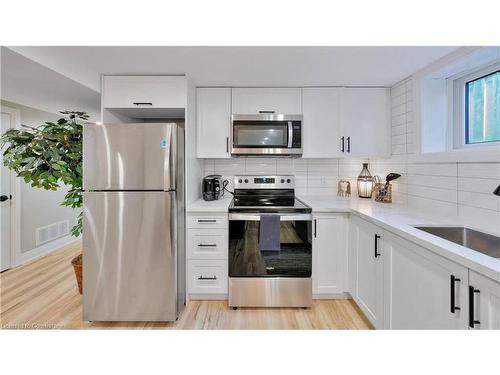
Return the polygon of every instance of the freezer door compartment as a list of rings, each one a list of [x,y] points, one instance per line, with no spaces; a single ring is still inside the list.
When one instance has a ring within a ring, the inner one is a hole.
[[[83,321],[175,321],[178,312],[176,275],[177,269],[177,247],[176,192],[85,192],[84,196],[83,235]]]
[[[177,150],[179,133],[177,123],[125,123],[123,124],[85,124],[83,128],[83,183],[85,191],[100,190],[176,190],[176,184]]]

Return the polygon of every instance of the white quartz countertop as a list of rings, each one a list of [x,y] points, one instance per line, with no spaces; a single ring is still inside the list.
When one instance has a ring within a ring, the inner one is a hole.
[[[414,228],[419,225],[430,225],[459,226],[464,225],[455,217],[440,217],[436,215],[423,212],[417,212],[399,204],[389,204],[379,203],[372,200],[356,198],[342,198],[335,196],[303,196],[297,197],[312,208],[313,213],[332,213],[337,212],[354,214],[388,231],[462,265],[500,282],[500,260],[467,248]],[[232,196],[228,195],[219,200],[207,202],[201,199],[188,206],[188,212],[227,212]],[[478,230],[482,230],[479,226],[471,228]]]
[[[369,221],[378,226],[409,241],[413,242],[429,250],[500,282],[500,259],[494,258],[414,228],[414,226],[436,225],[451,226],[464,226],[457,217],[442,217],[433,214],[411,210],[407,207],[399,204],[389,204],[376,202],[372,200],[356,198],[341,198],[334,196],[298,196],[301,200],[313,209],[313,213],[330,212],[348,212]],[[483,231],[480,226],[474,227],[467,225],[473,229]]]
[[[187,212],[212,212],[216,213],[223,212],[227,212],[232,199],[232,194],[226,193],[221,199],[212,201],[205,201],[202,199],[200,199],[187,206]]]

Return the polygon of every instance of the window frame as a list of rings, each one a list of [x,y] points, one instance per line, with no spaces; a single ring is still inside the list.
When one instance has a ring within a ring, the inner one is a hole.
[[[490,141],[466,144],[468,120],[468,107],[466,103],[468,96],[465,89],[467,84],[473,81],[495,73],[500,71],[500,63],[496,62],[485,67],[457,75],[449,78],[450,88],[452,98],[451,103],[452,107],[452,119],[450,128],[451,142],[450,148],[454,150],[467,149],[488,148],[492,146],[500,145],[500,141]]]

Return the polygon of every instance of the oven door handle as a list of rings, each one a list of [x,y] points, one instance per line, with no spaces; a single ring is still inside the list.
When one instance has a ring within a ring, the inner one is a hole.
[[[288,149],[292,148],[293,132],[292,122],[290,121],[288,121],[288,142],[287,147]]]
[[[288,213],[266,213],[258,214],[251,213],[253,214],[247,213],[229,213],[228,217],[230,221],[260,221],[260,216],[276,215],[280,215],[280,221],[312,221],[312,214]]]

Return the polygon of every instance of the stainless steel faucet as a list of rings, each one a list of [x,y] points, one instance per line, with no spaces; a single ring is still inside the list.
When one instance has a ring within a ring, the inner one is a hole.
[[[498,195],[496,196],[500,196],[500,184],[493,192],[493,194]]]

